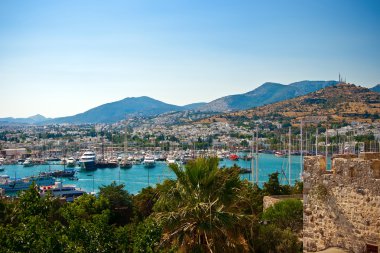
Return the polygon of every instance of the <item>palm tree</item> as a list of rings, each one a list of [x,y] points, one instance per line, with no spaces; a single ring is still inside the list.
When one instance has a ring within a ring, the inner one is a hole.
[[[248,244],[242,229],[251,216],[247,215],[240,211],[239,203],[242,197],[241,191],[244,191],[245,184],[239,179],[239,171],[236,169],[218,169],[218,158],[199,158],[188,163],[185,168],[174,165],[170,165],[177,178],[173,188],[164,188],[155,206],[156,216],[157,220],[163,225],[164,231],[162,244],[168,243],[176,245],[181,252],[244,252],[248,251]]]

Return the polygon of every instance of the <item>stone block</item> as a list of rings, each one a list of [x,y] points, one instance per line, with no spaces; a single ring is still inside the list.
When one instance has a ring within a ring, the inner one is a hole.
[[[359,158],[363,159],[364,160],[369,160],[380,159],[380,152],[364,152],[359,154]]]
[[[380,179],[380,160],[373,160],[371,166],[372,171],[373,175],[374,178],[376,179]]]

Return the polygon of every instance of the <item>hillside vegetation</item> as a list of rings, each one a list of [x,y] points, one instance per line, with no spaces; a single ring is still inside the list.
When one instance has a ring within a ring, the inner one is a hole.
[[[334,122],[340,122],[344,121],[349,122],[353,121],[366,122],[375,122],[380,120],[380,94],[372,91],[366,88],[356,86],[352,84],[341,84],[328,87],[306,95],[284,101],[247,110],[239,111],[216,116],[203,120],[203,123],[226,120],[231,122],[243,119],[259,118],[273,120],[280,120],[284,119],[293,120],[293,122],[300,121],[302,118],[310,116],[319,116],[323,117],[327,120]]]

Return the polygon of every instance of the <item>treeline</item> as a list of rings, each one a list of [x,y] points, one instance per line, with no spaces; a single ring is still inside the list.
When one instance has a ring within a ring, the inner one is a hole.
[[[270,180],[261,188],[239,178],[239,168],[218,169],[218,160],[214,158],[207,159],[201,158],[187,164],[184,169],[174,165],[170,167],[177,175],[177,180],[167,180],[153,188],[144,188],[138,195],[132,195],[123,189],[124,185],[111,184],[100,188],[99,196],[83,195],[72,203],[66,203],[49,196],[41,198],[37,189],[32,187],[14,200],[0,199],[0,252],[259,252],[302,252],[302,245],[299,239],[299,235],[302,229],[302,204],[300,200],[291,199],[280,202],[263,212],[263,199],[264,195],[298,193],[302,192],[302,184],[298,183],[295,187],[279,185],[278,173],[270,175]]]

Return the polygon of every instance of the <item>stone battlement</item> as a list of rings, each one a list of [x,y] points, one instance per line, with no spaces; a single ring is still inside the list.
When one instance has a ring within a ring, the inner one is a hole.
[[[304,172],[303,176],[304,182],[304,250],[309,251],[318,251],[330,247],[340,247],[356,253],[367,252],[368,249],[372,249],[380,246],[380,164],[379,153],[362,153],[359,158],[351,157],[337,157],[333,159],[331,171],[327,171],[325,158],[321,156],[305,157],[304,164]]]

